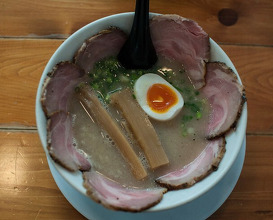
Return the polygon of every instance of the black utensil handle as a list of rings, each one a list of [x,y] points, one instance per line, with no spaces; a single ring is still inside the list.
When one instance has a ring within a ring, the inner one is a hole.
[[[149,0],[136,0],[136,6],[134,19],[132,29],[130,35],[131,39],[136,41],[135,43],[139,44],[140,48],[146,48],[142,45],[148,44],[146,40],[150,33],[149,30]]]
[[[133,23],[131,31],[127,41],[122,48],[118,56],[119,60],[123,66],[129,69],[147,69],[151,67],[156,63],[157,59],[156,53],[152,42],[150,34],[149,21],[149,0],[136,0],[135,14]]]

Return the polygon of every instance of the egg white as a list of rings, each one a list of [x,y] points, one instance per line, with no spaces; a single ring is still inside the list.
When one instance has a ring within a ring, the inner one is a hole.
[[[181,110],[184,104],[184,101],[182,95],[169,83],[164,79],[158,75],[156,74],[151,73],[147,73],[140,77],[136,82],[134,86],[134,92],[136,99],[141,107],[146,113],[146,114],[152,118],[157,120],[164,121],[169,120],[175,117]],[[148,91],[150,87],[154,84],[159,84],[164,84],[166,85],[174,91],[178,99],[178,102],[174,105],[169,108],[168,111],[161,113],[156,112],[152,110],[150,106],[148,105],[147,96]]]

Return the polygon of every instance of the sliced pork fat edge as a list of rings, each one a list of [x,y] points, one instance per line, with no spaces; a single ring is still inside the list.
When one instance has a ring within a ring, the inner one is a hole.
[[[189,164],[183,167],[182,169],[175,171],[169,173],[156,179],[156,182],[160,185],[169,189],[170,190],[178,189],[187,188],[193,185],[204,178],[208,175],[213,171],[217,169],[221,160],[224,155],[225,151],[225,146],[226,142],[224,137],[210,141],[205,148],[197,158]]]
[[[175,15],[158,15],[160,16],[155,16],[151,19],[150,26],[151,37],[155,48],[157,53],[171,60],[175,60],[183,65],[185,69],[188,76],[196,89],[199,89],[205,85],[205,78],[206,69],[205,65],[208,61],[210,57],[210,44],[208,35],[195,21]]]
[[[127,36],[123,31],[118,28],[114,27],[110,28],[102,31],[88,39],[79,49],[75,54],[74,57],[74,62],[82,68],[87,73],[89,73],[92,69],[95,63],[103,59],[104,58],[111,56],[116,56],[125,42],[127,38]]]
[[[155,205],[160,202],[166,190],[167,189],[159,187],[154,189],[146,189],[134,188],[126,187],[118,183],[95,171],[91,170],[91,171],[83,173],[84,186],[87,190],[87,194],[97,202],[100,203],[106,207],[111,209],[118,210],[136,212],[142,211],[151,207]]]
[[[245,96],[245,92],[243,86],[239,82],[234,72],[228,67],[224,63],[218,62],[211,62],[207,63],[206,86],[200,90],[205,96],[208,100],[209,104],[211,108],[209,121],[207,133],[207,138],[210,139],[218,137],[225,134],[233,128],[235,128],[243,107],[243,105],[246,99]]]
[[[44,82],[42,95],[41,100],[42,106],[45,113],[47,117],[56,112],[62,111],[66,112],[68,111],[67,106],[68,100],[70,96],[73,92],[76,85],[79,83],[80,79],[84,74],[83,70],[82,70],[76,65],[72,63],[67,61],[68,62],[62,62],[58,63],[48,75]]]
[[[73,146],[72,133],[72,119],[68,112],[68,103],[69,99],[84,73],[79,67],[72,63],[67,61],[58,63],[48,75],[44,84],[41,102],[45,113],[48,119],[47,132],[47,140],[49,153],[54,160],[64,167],[71,171],[82,170],[89,170],[91,166],[84,152],[82,152]]]
[[[48,122],[48,130],[47,134],[48,142],[48,147],[49,153],[54,160],[64,167],[71,171],[75,171],[80,170],[86,171],[90,170],[91,166],[89,162],[85,153],[75,148],[73,144],[72,135],[72,121],[70,114],[62,111],[52,114]]]

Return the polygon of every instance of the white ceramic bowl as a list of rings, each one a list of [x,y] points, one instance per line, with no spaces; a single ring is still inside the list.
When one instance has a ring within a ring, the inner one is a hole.
[[[42,144],[48,158],[54,165],[59,174],[75,189],[81,194],[85,195],[85,189],[82,184],[83,182],[81,172],[72,173],[66,170],[51,160],[47,148],[46,138],[47,134],[46,127],[46,119],[41,106],[40,100],[42,88],[42,85],[46,76],[59,61],[71,60],[74,54],[86,39],[104,29],[106,29],[110,26],[116,26],[128,33],[130,29],[133,19],[133,13],[123,13],[121,14],[117,14],[100,19],[85,26],[73,34],[66,40],[62,44],[53,55],[47,64],[42,75],[37,92],[36,103],[36,119],[38,131]],[[226,174],[230,169],[238,155],[242,145],[245,136],[247,120],[247,107],[245,102],[241,116],[238,123],[236,131],[227,136],[226,152],[217,171],[211,174],[203,180],[189,188],[181,190],[167,192],[159,204],[149,209],[148,212],[154,212],[169,209],[186,204],[193,200],[194,200],[203,195],[217,184]],[[241,81],[237,72],[234,66],[229,58],[221,48],[210,38],[211,48],[211,61],[221,61],[226,63],[230,67],[231,67],[238,77],[240,82]],[[151,14],[152,16],[157,14]]]

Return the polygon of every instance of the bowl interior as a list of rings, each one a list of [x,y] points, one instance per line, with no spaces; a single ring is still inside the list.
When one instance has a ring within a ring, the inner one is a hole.
[[[85,26],[76,32],[63,42],[53,55],[47,64],[41,77],[36,98],[36,120],[38,131],[42,144],[47,156],[48,160],[52,160],[48,153],[46,139],[47,134],[46,127],[46,119],[41,106],[40,100],[43,82],[47,75],[58,62],[72,59],[74,54],[86,39],[97,33],[101,30],[106,29],[110,26],[116,26],[129,33],[132,22],[134,13],[123,13],[106,17],[93,22]],[[176,207],[177,206],[182,205],[193,200],[206,192],[219,182],[228,171],[235,160],[239,152],[242,145],[246,130],[247,116],[247,105],[245,104],[235,132],[233,132],[226,137],[227,143],[226,148],[226,152],[217,171],[212,173],[207,177],[190,188],[175,191],[171,191],[165,194],[162,201],[157,205],[148,210],[151,211],[157,211]],[[83,182],[81,172],[71,173],[52,161],[51,161],[54,165],[61,176],[65,178],[65,180],[79,192],[85,195],[85,189],[82,184]],[[237,75],[241,83],[240,78],[232,62],[222,49],[210,38],[211,48],[211,61],[218,61],[225,62]],[[157,15],[152,13],[151,16]]]

